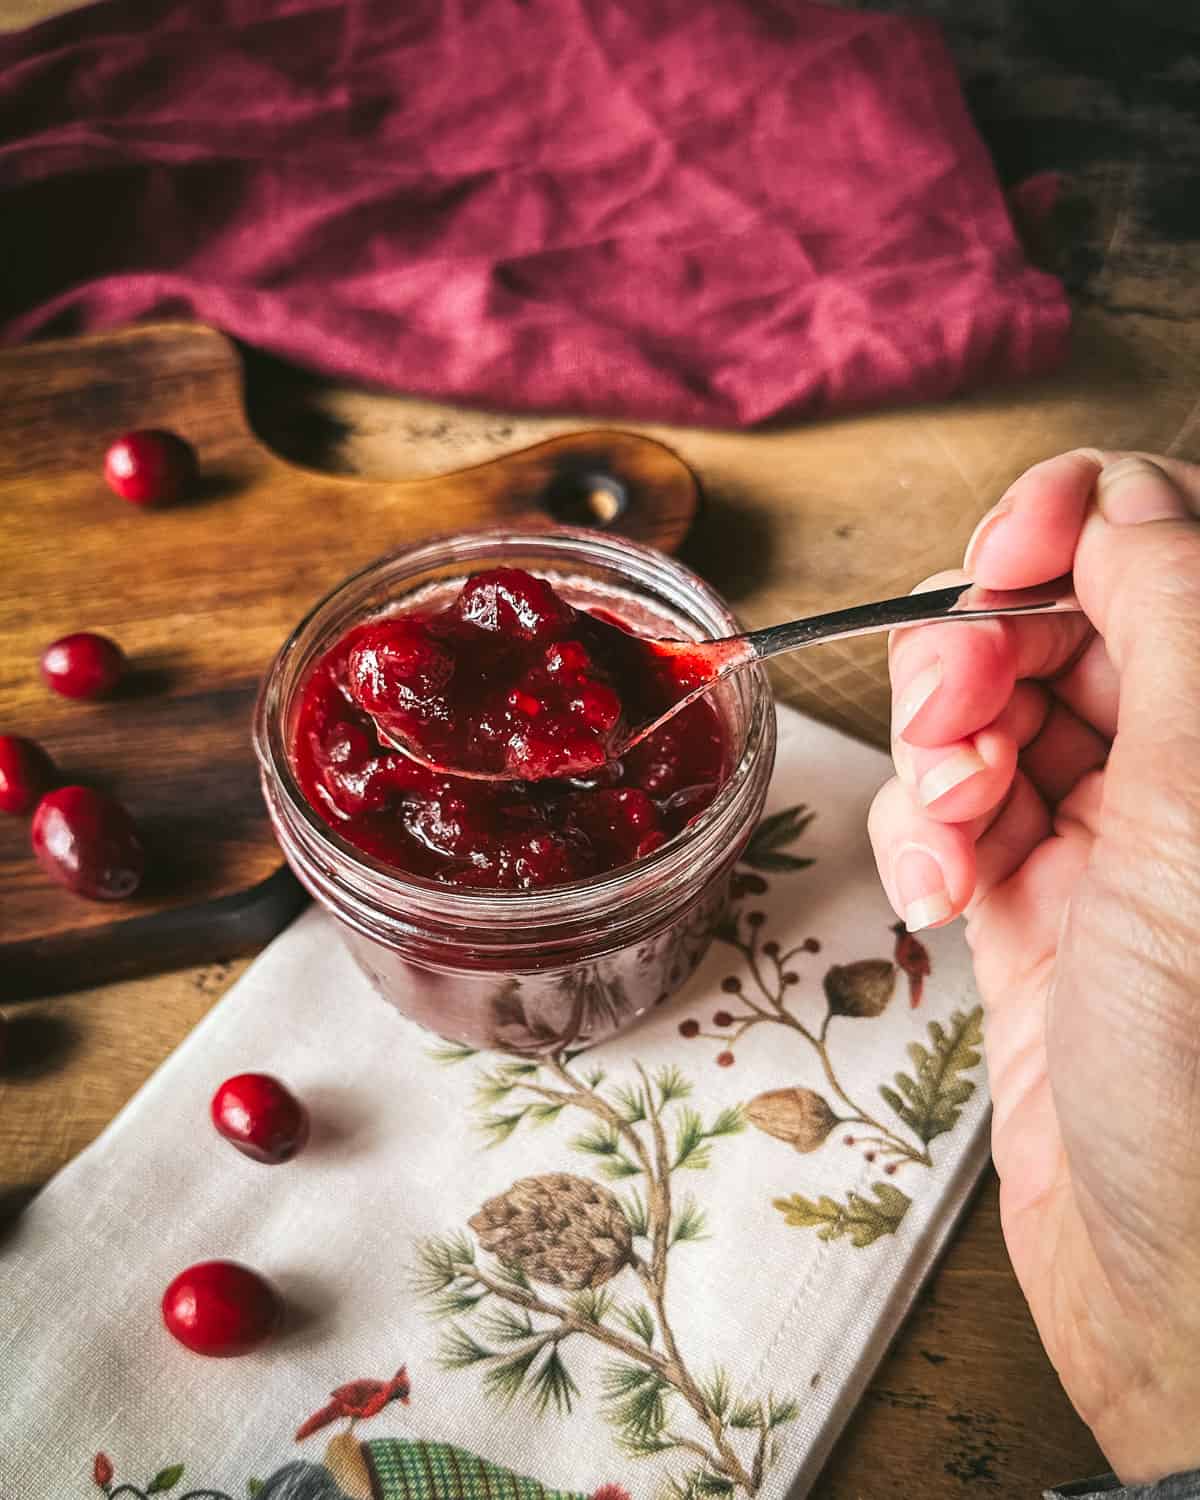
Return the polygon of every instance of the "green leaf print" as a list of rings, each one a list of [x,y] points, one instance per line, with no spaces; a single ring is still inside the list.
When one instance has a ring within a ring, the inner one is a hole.
[[[176,1464],[161,1469],[148,1484],[146,1491],[147,1495],[165,1493],[177,1485],[183,1476],[184,1470],[184,1464]]]
[[[815,863],[812,859],[799,857],[786,851],[786,847],[800,837],[811,824],[816,814],[804,804],[799,804],[764,818],[758,825],[739,862],[762,872],[779,873],[804,869]]]
[[[975,1092],[976,1084],[959,1076],[964,1072],[977,1066],[981,1059],[979,1048],[982,1042],[982,1006],[968,1012],[954,1011],[947,1028],[936,1021],[929,1022],[930,1049],[914,1041],[907,1049],[914,1068],[915,1077],[903,1072],[895,1075],[896,1089],[882,1084],[880,1092],[885,1101],[904,1123],[925,1143],[952,1130],[960,1117],[962,1108]]]
[[[814,1201],[798,1194],[772,1201],[790,1227],[817,1228],[819,1238],[828,1241],[848,1236],[854,1248],[865,1248],[883,1236],[895,1233],[912,1202],[907,1195],[891,1184],[879,1182],[872,1185],[875,1202],[854,1191],[848,1192],[844,1205],[825,1195]]]

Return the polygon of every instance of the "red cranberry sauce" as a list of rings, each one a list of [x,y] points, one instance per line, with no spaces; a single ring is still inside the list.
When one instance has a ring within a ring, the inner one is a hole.
[[[443,610],[386,618],[360,628],[348,644],[347,687],[351,697],[381,729],[438,767],[537,780],[592,773],[606,764],[623,730],[652,718],[686,690],[679,666],[606,615],[576,611],[548,582],[517,569],[496,569],[470,577],[455,600]]]
[[[470,579],[456,600],[443,611],[394,615],[355,627],[313,665],[304,684],[291,747],[292,766],[309,803],[343,837],[381,862],[458,887],[537,890],[605,872],[650,854],[709,805],[729,771],[727,735],[713,706],[699,699],[617,761],[608,761],[605,748],[622,722],[637,722],[673,702],[692,685],[686,656],[677,667],[606,615],[575,610],[544,581],[515,570],[496,570]],[[430,759],[521,773],[523,781],[484,782],[428,770],[382,742],[373,721],[419,745]]]

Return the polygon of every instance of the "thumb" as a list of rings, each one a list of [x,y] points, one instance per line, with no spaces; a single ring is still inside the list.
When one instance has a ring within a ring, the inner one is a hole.
[[[1157,742],[1180,731],[1190,738],[1200,735],[1200,525],[1193,515],[1193,503],[1200,503],[1200,482],[1193,497],[1188,482],[1199,470],[1173,464],[1174,475],[1148,458],[1130,454],[1104,466],[1095,482],[1096,502],[1083,525],[1074,559],[1074,578],[1079,601],[1101,636],[1121,681],[1119,731],[1157,735]]]

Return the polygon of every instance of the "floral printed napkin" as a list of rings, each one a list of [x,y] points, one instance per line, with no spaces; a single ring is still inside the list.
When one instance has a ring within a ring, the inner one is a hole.
[[[768,809],[737,876],[733,912],[684,993],[630,1033],[582,1054],[522,1061],[442,1044],[382,1004],[346,957],[325,914],[313,909],[272,945],[98,1140],[41,1193],[0,1255],[0,1490],[6,1500],[165,1496],[175,1500],[515,1500],[804,1495],[934,1259],[986,1157],[987,1102],[980,1051],[981,1016],[960,931],[906,936],[879,891],[864,834],[867,806],[887,767],[878,753],[782,710],[778,766]],[[201,1360],[174,1343],[158,1321],[161,1290],[185,1264],[219,1255],[247,1262],[276,1281],[292,1312],[285,1334],[259,1353],[236,1360]],[[268,1169],[237,1155],[207,1124],[207,1101],[222,1077],[252,1068],[279,1073],[310,1105],[314,1137],[294,1163]]]

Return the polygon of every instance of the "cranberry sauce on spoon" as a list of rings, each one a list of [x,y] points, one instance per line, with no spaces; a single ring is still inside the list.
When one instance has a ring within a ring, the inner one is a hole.
[[[353,628],[314,664],[304,683],[290,743],[293,767],[306,799],[338,833],[365,852],[403,871],[461,887],[536,890],[608,871],[650,854],[709,805],[729,771],[726,733],[712,704],[700,698],[617,760],[608,757],[625,727],[653,717],[698,685],[688,653],[662,654],[606,611],[576,609],[545,580],[517,569],[497,569],[472,576],[449,606],[382,616]],[[414,745],[425,761],[515,778],[480,782],[420,765],[388,741]]]
[[[518,569],[495,569],[471,577],[448,608],[379,621],[361,628],[351,645],[347,664],[350,696],[373,720],[383,736],[434,769],[449,773],[530,781],[592,773],[614,757],[630,729],[655,718],[713,675],[701,662],[697,681],[689,643],[672,643],[666,656],[657,642],[640,638],[605,611],[577,611],[546,581]]]

